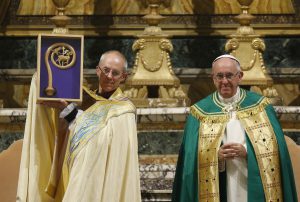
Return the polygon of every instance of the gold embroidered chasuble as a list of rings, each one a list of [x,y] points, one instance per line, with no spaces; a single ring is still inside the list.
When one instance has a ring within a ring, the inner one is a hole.
[[[263,98],[251,106],[241,107],[240,104],[245,100],[245,91],[241,89],[241,98],[236,107],[237,118],[241,123],[253,147],[257,159],[259,170],[263,185],[266,201],[282,201],[282,197],[280,172],[280,166],[278,148],[276,138],[274,132],[264,108],[268,103],[267,99]],[[224,107],[218,100],[216,92],[213,96],[213,101],[221,110],[217,112],[210,113],[205,111],[196,105],[191,107],[191,114],[197,118],[201,122],[199,130],[198,151],[198,178],[199,188],[198,193],[199,201],[220,201],[219,187],[218,152],[223,137],[227,122],[229,121],[229,113],[224,110]]]
[[[124,97],[120,89],[117,89],[113,95],[108,99],[97,96],[94,92],[88,90],[88,94],[96,100],[96,103],[80,115],[72,128],[69,136],[61,136],[63,132],[59,132],[58,114],[56,110],[42,105],[36,104],[36,78],[34,75],[31,85],[24,137],[17,195],[17,201],[23,202],[27,201],[34,202],[73,201],[122,201],[126,202],[137,201],[141,201],[140,192],[137,146],[137,139],[135,107],[128,99]],[[64,138],[68,144],[65,155],[61,147],[64,147]]]
[[[69,144],[67,150],[65,162],[67,169],[65,169],[64,179],[65,194],[62,201],[122,201],[126,202],[135,201],[141,201],[138,164],[137,147],[137,135],[135,119],[135,107],[122,93],[118,88],[109,99],[105,99],[97,95],[91,91],[86,91],[98,101],[82,113],[75,121],[73,128],[70,133]]]
[[[128,113],[135,113],[136,109],[132,102],[127,98],[126,98],[119,87],[108,100],[96,94],[96,91],[89,90],[88,88],[84,87],[84,90],[93,98],[98,101],[82,113],[75,121],[73,129],[70,134],[70,142],[69,147],[67,151],[67,155],[68,166],[71,167],[73,161],[77,154],[85,144],[99,132],[107,123],[110,118],[122,115]]]

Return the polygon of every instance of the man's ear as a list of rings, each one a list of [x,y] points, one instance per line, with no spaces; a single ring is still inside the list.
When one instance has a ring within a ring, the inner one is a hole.
[[[239,79],[238,83],[240,83],[242,80],[244,73],[241,71],[239,74]]]
[[[242,71],[241,71],[239,75],[239,77],[241,80],[244,74]]]
[[[100,77],[101,71],[99,67],[96,67],[96,73],[98,77]]]
[[[121,82],[125,82],[127,78],[128,74],[127,72],[124,72],[121,79]]]

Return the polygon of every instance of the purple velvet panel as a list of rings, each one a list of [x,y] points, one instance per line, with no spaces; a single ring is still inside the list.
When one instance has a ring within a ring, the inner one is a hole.
[[[81,46],[84,44],[81,44],[81,38],[58,37],[42,36],[41,41],[40,76],[40,97],[49,98],[77,99],[80,99],[80,90],[81,68]],[[48,60],[52,71],[53,86],[56,90],[56,94],[50,97],[45,94],[44,90],[48,85],[48,74],[44,58],[48,47],[56,43],[66,43],[72,46],[76,53],[76,61],[73,66],[67,69],[61,69],[53,65],[50,60],[51,60],[49,56]]]

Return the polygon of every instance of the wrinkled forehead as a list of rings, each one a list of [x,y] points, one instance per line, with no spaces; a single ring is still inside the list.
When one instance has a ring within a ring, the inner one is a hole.
[[[213,74],[222,73],[237,73],[235,72],[239,71],[239,65],[237,61],[231,58],[225,57],[223,58],[219,58],[219,59],[214,61],[212,65],[212,72]]]
[[[222,55],[218,57],[215,59],[214,60],[212,63],[213,64],[220,59],[224,58],[228,58],[233,60],[238,64],[236,65],[240,66],[240,64],[239,60],[235,57],[229,54],[226,54]]]
[[[116,54],[110,53],[112,54],[107,54],[103,59],[99,61],[99,66],[106,66],[106,67],[118,69],[123,70],[125,62],[123,58]]]

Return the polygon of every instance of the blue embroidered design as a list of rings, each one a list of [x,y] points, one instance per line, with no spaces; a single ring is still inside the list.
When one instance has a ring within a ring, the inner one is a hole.
[[[105,117],[108,113],[109,107],[99,107],[99,109],[90,113],[84,113],[80,120],[81,124],[76,125],[75,129],[75,133],[70,142],[70,146],[69,151],[71,153],[78,147],[81,142],[89,136],[95,133],[96,132],[100,132],[95,129],[101,125],[102,124],[100,123],[105,121]]]

